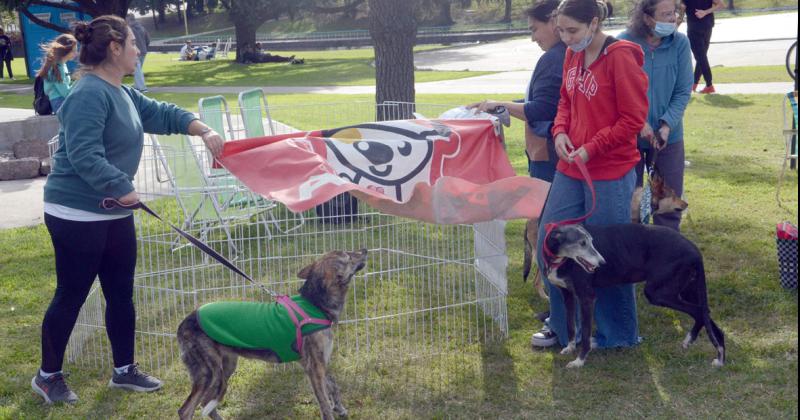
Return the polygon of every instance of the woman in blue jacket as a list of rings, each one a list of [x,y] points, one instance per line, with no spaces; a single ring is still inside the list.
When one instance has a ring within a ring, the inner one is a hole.
[[[89,23],[79,22],[75,27],[75,37],[81,43],[80,60],[84,73],[64,101],[58,114],[60,125],[58,148],[53,157],[53,166],[44,188],[44,219],[54,247],[56,275],[56,291],[44,317],[41,334],[42,364],[31,382],[33,389],[49,403],[60,402],[75,403],[79,397],[68,388],[61,371],[66,345],[80,310],[96,277],[99,281],[106,301],[105,324],[111,346],[114,365],[109,386],[142,392],[160,389],[161,381],[140,371],[134,361],[135,311],[133,301],[134,272],[137,258],[136,235],[132,212],[124,209],[102,210],[99,203],[108,196],[128,205],[138,203],[139,197],[132,182],[141,158],[145,132],[161,134],[180,133],[200,136],[215,157],[222,151],[223,139],[191,113],[173,105],[152,100],[122,83],[124,76],[134,73],[139,55],[133,34],[123,19],[115,16],[100,16]]]
[[[676,0],[639,0],[634,7],[628,27],[619,37],[638,43],[645,53],[644,69],[649,79],[648,94],[649,107],[647,122],[640,133],[639,148],[642,154],[642,158],[637,167],[637,185],[642,187],[644,162],[652,161],[652,156],[658,148],[655,163],[667,186],[673,188],[678,195],[682,195],[683,191],[684,168],[683,115],[690,98],[693,79],[690,42],[686,36],[676,31],[678,13]],[[681,215],[678,211],[654,216],[654,223],[679,230]],[[665,144],[658,144],[658,137],[667,140]]]

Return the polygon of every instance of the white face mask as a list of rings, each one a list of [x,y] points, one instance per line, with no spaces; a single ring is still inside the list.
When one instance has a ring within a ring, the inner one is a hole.
[[[590,33],[589,35],[577,43],[570,45],[568,45],[569,48],[575,52],[580,52],[587,48],[591,43],[593,39],[593,33]]]
[[[568,47],[575,52],[580,52],[586,49],[591,43],[593,39],[594,33],[590,24],[589,29],[589,34],[580,41],[574,44],[568,45]]]

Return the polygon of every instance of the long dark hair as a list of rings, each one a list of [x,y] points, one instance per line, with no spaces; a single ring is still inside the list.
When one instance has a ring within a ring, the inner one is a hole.
[[[558,14],[567,16],[581,23],[589,25],[596,16],[598,19],[600,24],[608,17],[608,9],[604,1],[588,0],[563,0],[558,7]]]
[[[111,42],[117,42],[125,48],[125,42],[128,37],[128,26],[124,19],[113,15],[105,15],[93,19],[90,23],[82,22],[77,23],[74,29],[75,37],[82,45],[81,51],[79,59],[80,63],[86,66],[95,66],[105,61],[108,57],[108,47]]]
[[[44,55],[42,66],[36,74],[38,77],[47,78],[52,70],[56,70],[52,72],[56,81],[61,83],[62,79],[61,71],[56,68],[59,61],[72,52],[77,46],[77,40],[72,34],[61,34],[52,41],[42,46],[42,50]]]
[[[652,28],[649,27],[645,21],[645,15],[650,16],[654,18],[654,15],[657,5],[664,0],[638,0],[632,9],[631,9],[629,21],[627,27],[630,32],[638,37],[643,38],[654,35]]]

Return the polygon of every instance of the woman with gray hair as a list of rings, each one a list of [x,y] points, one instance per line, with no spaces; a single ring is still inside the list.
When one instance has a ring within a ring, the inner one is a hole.
[[[645,163],[657,166],[664,182],[680,196],[683,192],[684,167],[683,116],[691,95],[692,73],[691,48],[687,36],[677,32],[678,6],[675,0],[639,0],[633,8],[627,30],[620,35],[619,39],[627,39],[640,45],[644,52],[644,70],[649,78],[648,93],[649,106],[647,122],[639,134],[638,147],[642,157],[637,166],[637,187],[642,187]],[[681,212],[673,212],[653,216],[655,224],[669,227],[679,231]]]

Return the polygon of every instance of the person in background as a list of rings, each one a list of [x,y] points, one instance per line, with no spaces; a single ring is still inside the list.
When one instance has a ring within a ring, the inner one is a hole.
[[[11,61],[13,60],[12,45],[11,40],[5,33],[3,28],[0,28],[0,79],[4,79],[4,74],[3,65],[4,63],[6,68],[10,79],[14,80],[13,72],[11,66]]]
[[[558,160],[554,147],[553,139],[550,132],[557,110],[562,79],[562,73],[566,46],[561,40],[556,30],[555,13],[559,3],[558,0],[541,0],[525,11],[528,18],[528,26],[531,31],[532,40],[545,52],[537,62],[528,85],[524,102],[511,102],[485,101],[467,106],[486,112],[502,105],[515,117],[526,122],[525,129],[526,151],[530,176],[552,182]]]
[[[134,34],[123,19],[108,14],[87,22],[79,22],[74,28],[75,37],[81,44],[79,60],[82,66],[82,77],[76,82],[58,114],[60,125],[57,150],[54,154],[52,170],[44,187],[44,219],[54,248],[56,279],[55,293],[43,319],[41,333],[41,365],[31,382],[32,389],[48,403],[59,402],[75,403],[79,398],[67,385],[61,370],[66,347],[80,310],[95,279],[99,279],[105,301],[105,324],[112,351],[113,365],[109,386],[141,392],[153,391],[162,387],[161,381],[139,370],[134,355],[136,315],[133,300],[134,275],[137,257],[137,240],[132,211],[120,208],[105,210],[99,204],[106,198],[113,198],[125,205],[137,204],[140,199],[132,181],[137,171],[143,151],[144,133],[169,134],[178,133],[200,136],[212,154],[219,157],[224,143],[220,135],[200,121],[195,115],[172,104],[156,101],[123,84],[123,78],[135,71],[139,55]]]
[[[44,90],[49,99],[53,113],[57,113],[65,100],[70,91],[72,82],[66,63],[71,60],[76,56],[77,48],[77,40],[72,34],[61,34],[54,40],[43,47],[44,57],[42,61],[42,66],[36,75],[42,78]]]
[[[725,7],[722,0],[682,0],[682,7],[684,11],[687,23],[687,34],[696,63],[694,74],[694,83],[692,86],[692,91],[696,90],[702,75],[706,85],[699,93],[708,94],[715,93],[715,89],[713,85],[711,68],[707,56],[713,29],[715,22],[714,12]]]
[[[186,40],[184,46],[181,48],[179,57],[181,61],[192,61],[196,60],[196,52],[192,44],[191,40]]]
[[[564,0],[559,4],[556,26],[562,40],[567,46],[558,110],[552,130],[556,152],[560,160],[540,221],[537,247],[538,267],[548,267],[543,252],[547,224],[580,217],[595,209],[585,223],[593,226],[630,222],[630,204],[636,180],[635,167],[640,158],[637,148],[637,135],[644,125],[648,113],[647,92],[648,81],[642,67],[644,61],[642,49],[634,43],[614,38],[602,32],[602,23],[606,16],[605,2],[592,0]],[[597,328],[593,340],[593,348],[635,346],[640,342],[634,286],[629,284],[596,289],[595,319]],[[542,347],[567,344],[566,311],[560,289],[554,286],[543,276],[549,289],[550,317],[543,329],[532,336],[531,345]],[[580,156],[594,184],[595,200],[575,161]],[[580,328],[593,326],[578,326],[576,333],[580,338]]]
[[[638,146],[643,158],[637,165],[637,186],[642,187],[645,162],[656,165],[666,184],[674,190],[678,196],[683,194],[685,155],[683,137],[683,116],[691,95],[692,73],[691,49],[688,37],[676,31],[678,15],[676,0],[639,0],[634,6],[628,28],[618,37],[638,43],[645,53],[644,58],[644,70],[649,78],[648,93],[649,110],[647,121],[641,131]],[[654,224],[665,226],[680,231],[681,214],[677,211],[668,213],[653,215]],[[660,144],[659,139],[667,140]]]
[[[126,18],[126,20],[136,39],[137,48],[139,49],[139,60],[134,75],[134,87],[141,92],[147,92],[146,84],[143,70],[143,66],[150,42],[150,38],[146,29],[138,22],[133,14],[129,13]]]

